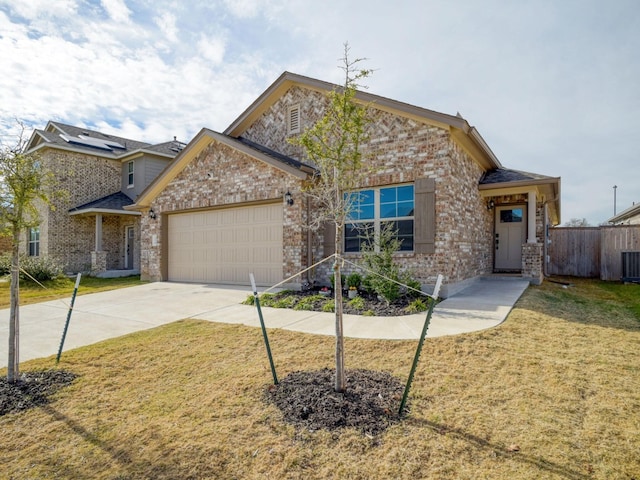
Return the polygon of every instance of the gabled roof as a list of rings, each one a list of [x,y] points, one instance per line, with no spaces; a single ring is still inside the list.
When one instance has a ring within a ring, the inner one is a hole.
[[[49,121],[44,130],[34,130],[25,150],[29,152],[45,148],[52,148],[89,154],[104,157],[125,160],[129,157],[144,153],[171,158],[176,156],[185,144],[176,140],[155,145],[148,143],[108,134],[80,127]]]
[[[186,146],[170,165],[141,193],[134,205],[129,206],[126,210],[132,210],[148,208],[155,197],[198,155],[214,140],[233,149],[243,153],[255,159],[294,176],[300,179],[304,179],[315,171],[311,166],[276,152],[246,139],[231,137],[209,129],[203,128]]]
[[[387,98],[357,90],[356,99],[361,102],[379,109],[444,128],[450,131],[454,139],[458,141],[477,162],[486,169],[500,168],[501,164],[477,130],[458,114],[454,116],[415,106]],[[342,87],[334,84],[289,72],[285,72],[261,95],[225,130],[223,134],[235,137],[240,137],[258,117],[274,104],[283,94],[293,86],[297,86],[325,93]]]
[[[70,215],[83,215],[101,213],[107,214],[130,215],[136,215],[140,213],[127,211],[123,208],[134,203],[128,196],[121,192],[117,192],[101,198],[73,208],[69,210]]]
[[[640,202],[639,202],[626,209],[620,213],[612,217],[607,220],[608,223],[617,224],[625,221],[637,216],[640,217]]]
[[[503,168],[498,168],[485,172],[479,182],[479,189],[484,196],[494,196],[527,193],[534,189],[540,197],[546,202],[549,207],[549,214],[554,225],[560,224],[560,195],[561,179],[558,177],[553,177],[522,171]]]

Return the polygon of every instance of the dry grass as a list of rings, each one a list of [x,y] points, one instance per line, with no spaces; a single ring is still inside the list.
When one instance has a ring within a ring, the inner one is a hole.
[[[263,402],[263,392],[271,377],[259,329],[197,321],[184,321],[68,352],[59,366],[82,376],[70,387],[58,393],[50,406],[0,417],[2,462],[0,478],[25,479],[244,479],[383,478],[406,479],[640,479],[640,342],[640,286],[614,286],[582,280],[569,290],[551,282],[528,290],[503,326],[484,332],[427,340],[412,392],[409,418],[372,439],[350,430],[337,433],[298,431],[282,422],[279,410]],[[273,330],[270,334],[279,377],[293,371],[332,366],[333,338]],[[406,380],[416,342],[346,340],[347,367],[384,370]],[[22,370],[52,367],[52,358],[24,363]]]
[[[75,277],[72,279],[64,277],[55,280],[43,282],[39,285],[33,282],[20,282],[20,305],[24,305],[52,300],[60,298],[68,299],[72,295],[75,285]],[[143,283],[139,276],[134,276],[108,279],[104,279],[85,276],[81,278],[80,286],[78,291],[78,295],[93,293],[138,285]],[[8,308],[10,304],[10,283],[6,277],[0,284],[0,308]]]

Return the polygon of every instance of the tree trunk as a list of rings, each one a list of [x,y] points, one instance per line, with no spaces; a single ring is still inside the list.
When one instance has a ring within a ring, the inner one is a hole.
[[[11,383],[16,381],[19,375],[19,231],[14,228],[12,255],[12,259],[10,287],[10,305],[9,328],[8,369],[7,381]]]
[[[336,327],[336,349],[335,353],[336,363],[335,392],[345,392],[345,386],[344,362],[343,329],[343,301],[341,275],[341,273],[339,261],[337,257],[334,265],[335,305]]]

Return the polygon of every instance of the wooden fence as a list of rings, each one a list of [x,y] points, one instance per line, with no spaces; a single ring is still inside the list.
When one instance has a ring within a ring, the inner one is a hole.
[[[620,280],[622,276],[622,252],[631,251],[640,251],[640,225],[627,225],[623,226],[579,227],[566,227],[554,228],[550,230],[550,238],[551,242],[548,249],[549,261],[547,273],[551,275],[560,275],[597,278],[611,281]]]

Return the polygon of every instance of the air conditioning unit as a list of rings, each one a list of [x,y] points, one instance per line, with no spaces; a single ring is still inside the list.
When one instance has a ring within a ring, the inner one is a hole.
[[[640,252],[622,252],[622,282],[640,282]]]

